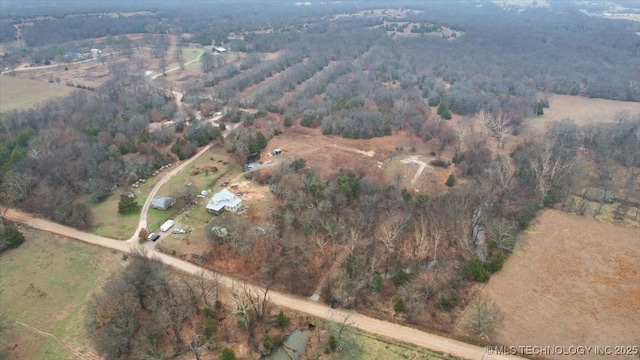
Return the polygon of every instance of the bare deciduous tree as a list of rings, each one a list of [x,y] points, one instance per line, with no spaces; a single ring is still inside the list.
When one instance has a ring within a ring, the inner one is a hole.
[[[482,109],[477,115],[478,120],[483,126],[488,128],[493,134],[493,135],[498,141],[497,148],[504,148],[504,138],[508,135],[512,133],[514,129],[513,123],[509,117],[502,111],[496,114],[492,114]]]
[[[495,308],[489,303],[479,297],[476,297],[470,306],[470,313],[467,322],[468,329],[478,336],[486,340],[487,340],[494,330],[497,322],[497,314]]]

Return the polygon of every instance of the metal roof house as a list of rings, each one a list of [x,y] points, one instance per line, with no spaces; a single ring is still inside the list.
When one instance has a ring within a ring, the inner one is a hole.
[[[172,206],[176,204],[176,200],[170,197],[164,196],[158,196],[153,199],[151,203],[151,207],[157,209],[162,210],[166,210]]]
[[[208,203],[206,207],[207,211],[210,213],[218,215],[225,210],[230,211],[235,213],[238,210],[242,203],[241,199],[226,189],[224,189],[214,195]]]

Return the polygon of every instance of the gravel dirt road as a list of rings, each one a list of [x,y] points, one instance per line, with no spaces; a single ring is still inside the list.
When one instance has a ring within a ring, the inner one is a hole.
[[[450,354],[454,356],[466,359],[483,360],[497,360],[518,359],[517,357],[500,355],[490,355],[481,347],[389,322],[376,319],[356,313],[352,313],[339,309],[332,309],[324,305],[291,295],[271,290],[269,294],[269,299],[274,305],[287,308],[323,319],[341,321],[349,314],[348,324],[361,330],[411,344]],[[6,215],[8,220],[21,223],[31,227],[82,241],[91,244],[123,252],[129,252],[138,245],[84,232],[29,215],[15,210],[9,210]],[[162,253],[157,252],[152,255],[164,263],[178,270],[191,274],[197,274],[203,271],[210,272],[196,265]],[[226,287],[231,288],[240,282],[230,277],[221,275],[221,283]],[[250,289],[256,290],[260,289],[259,287],[248,285]]]

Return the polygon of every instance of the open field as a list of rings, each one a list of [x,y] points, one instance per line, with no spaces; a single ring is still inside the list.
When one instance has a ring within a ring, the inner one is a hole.
[[[520,244],[505,264],[503,270],[494,275],[481,292],[481,296],[489,300],[497,308],[500,320],[493,341],[507,346],[538,345],[568,346],[572,345],[629,346],[640,346],[640,232],[640,228],[623,226],[608,222],[596,221],[589,217],[580,217],[554,210],[545,210],[538,218],[535,224],[522,238]],[[637,359],[637,356],[617,356],[616,359]],[[601,358],[592,354],[579,358],[586,359]],[[571,356],[548,356],[557,359],[567,359]]]
[[[9,359],[96,359],[84,328],[84,314],[86,303],[93,292],[97,290],[103,281],[121,268],[121,255],[110,251],[87,245],[36,230],[22,229],[27,240],[19,248],[0,254],[0,302],[3,312],[13,324],[4,336],[5,340],[2,344],[8,347]]]
[[[449,355],[445,355],[425,349],[389,340],[378,336],[365,333],[355,329],[349,329],[350,331],[348,336],[355,344],[350,351],[346,351],[335,356],[331,359],[340,360],[355,360],[359,359],[380,360],[387,360],[404,359],[415,360],[419,359],[423,360],[440,359],[456,359]]]
[[[23,110],[45,102],[51,99],[65,96],[77,89],[63,85],[34,80],[15,77],[6,75],[0,76],[0,113],[13,110]]]
[[[72,91],[75,87],[69,87],[65,84],[98,87],[111,78],[110,67],[117,63],[129,63],[129,73],[133,74],[139,71],[150,71],[154,74],[160,74],[160,65],[161,59],[152,57],[148,48],[133,49],[131,59],[122,54],[117,53],[112,49],[107,47],[103,49],[103,58],[97,59],[92,59],[76,62],[55,64],[51,66],[35,66],[31,69],[27,67],[16,73],[17,77],[39,81],[33,86],[44,86],[51,78],[60,84],[55,86]],[[203,47],[188,46],[182,48],[185,65],[185,69],[181,71],[175,55],[176,49],[174,45],[168,51],[166,57],[166,70],[172,72],[167,72],[166,81],[174,81],[189,74],[197,76],[202,74],[198,59],[203,52],[211,50]],[[227,55],[228,61],[237,57],[236,55]]]
[[[626,112],[632,116],[636,116],[640,115],[640,103],[601,99],[595,99],[579,96],[553,94],[549,95],[550,107],[544,110],[544,116],[532,118],[525,120],[533,129],[540,131],[544,131],[549,123],[568,118],[573,120],[579,125],[616,122],[616,115],[622,112]]]

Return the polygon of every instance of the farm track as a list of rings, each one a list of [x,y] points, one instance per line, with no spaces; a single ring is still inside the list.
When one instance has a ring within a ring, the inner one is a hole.
[[[406,164],[415,164],[419,165],[419,167],[411,181],[409,186],[412,188],[416,185],[415,184],[423,172],[429,165],[415,156],[411,156],[411,157],[401,160],[401,163]]]
[[[353,153],[371,158],[375,156],[375,151],[371,150],[369,151],[365,151],[350,147],[334,144],[327,144],[329,145],[324,145],[313,148],[299,153],[298,156],[302,156],[317,152],[324,149],[328,148],[332,148],[344,151]]]
[[[50,333],[41,330],[33,326],[27,324],[16,319],[15,323],[19,324],[35,334],[45,337],[50,338],[54,340],[66,349],[76,357],[76,358],[86,360],[102,360],[103,358],[96,355],[90,352],[84,352],[79,350],[77,345],[74,344],[67,340],[58,338],[54,335]]]
[[[322,291],[325,287],[330,276],[334,276],[338,273],[339,269],[344,263],[347,259],[350,253],[350,249],[346,246],[339,255],[335,258],[333,263],[327,272],[323,275],[318,284],[313,294],[308,298],[314,301],[319,301]]]

